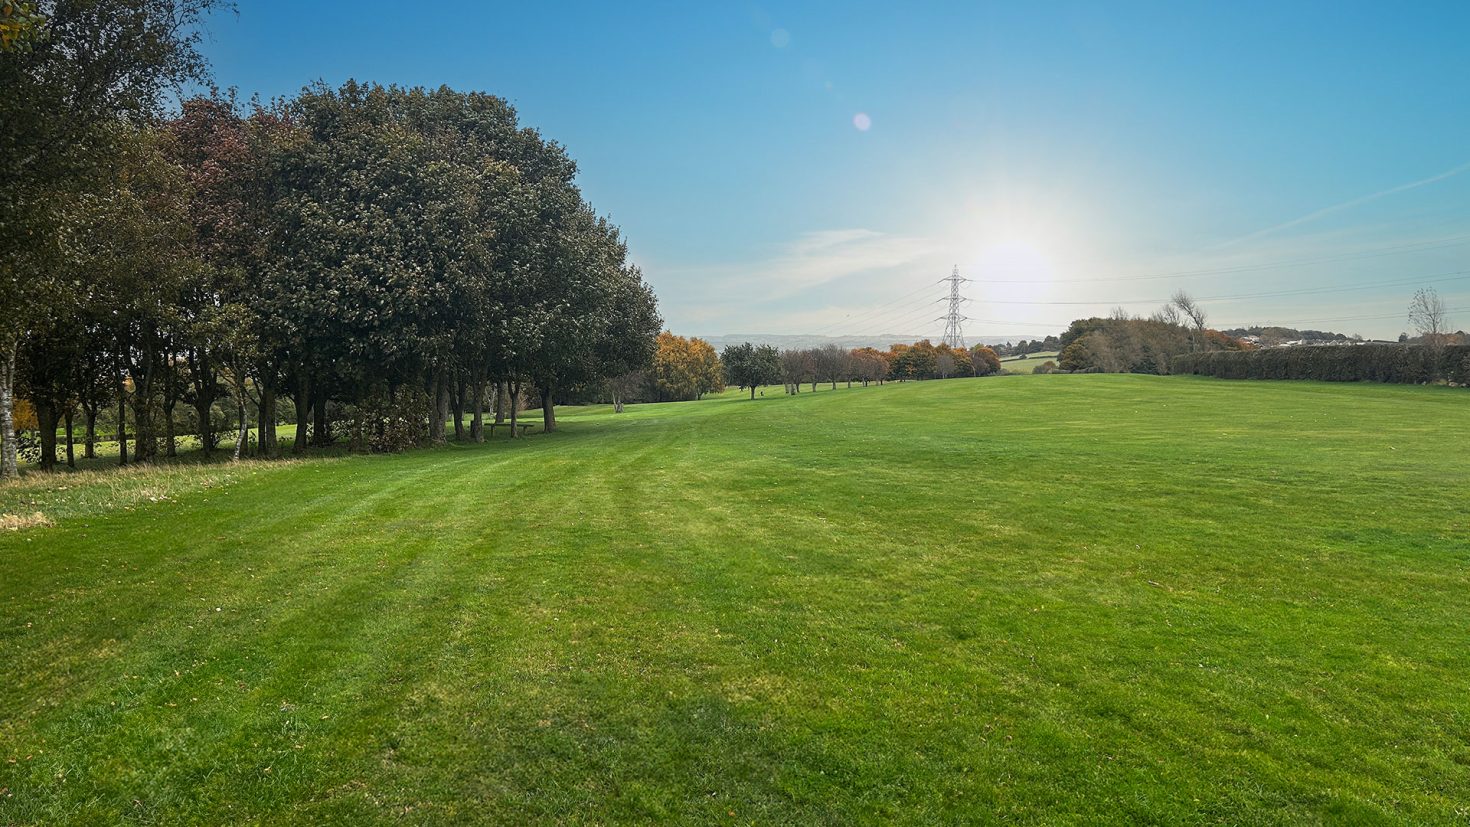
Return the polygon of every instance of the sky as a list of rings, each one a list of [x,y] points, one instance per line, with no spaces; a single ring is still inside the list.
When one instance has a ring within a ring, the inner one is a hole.
[[[511,101],[523,122],[568,147],[587,199],[621,226],[672,331],[685,334],[940,335],[952,267],[962,275],[968,341],[1014,340],[1061,332],[1072,319],[1123,310],[1146,315],[1181,288],[1202,302],[1213,328],[1269,323],[1391,339],[1407,328],[1407,306],[1416,288],[1434,288],[1458,327],[1470,324],[1470,2],[992,3],[497,3],[241,2],[237,11],[212,16],[203,46],[218,85],[266,97],[292,94],[308,82],[357,80],[487,91]]]

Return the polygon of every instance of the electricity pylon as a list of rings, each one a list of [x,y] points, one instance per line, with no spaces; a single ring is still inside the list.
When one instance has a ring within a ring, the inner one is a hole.
[[[961,304],[969,300],[960,295],[960,284],[970,280],[960,276],[956,265],[947,281],[950,285],[948,312],[944,318],[946,325],[942,338],[945,343],[956,349],[966,349],[962,324],[968,318],[960,312]]]

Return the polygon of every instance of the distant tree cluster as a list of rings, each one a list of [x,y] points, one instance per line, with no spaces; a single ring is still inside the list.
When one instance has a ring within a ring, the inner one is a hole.
[[[815,391],[818,383],[827,383],[834,389],[839,382],[859,382],[864,386],[891,380],[919,380],[983,376],[999,372],[1001,368],[999,357],[992,348],[980,345],[968,350],[951,348],[947,343],[935,345],[927,339],[913,344],[895,343],[886,352],[869,347],[849,350],[833,345],[807,349],[790,349],[780,353],[781,379],[788,393],[798,393],[805,382]]]
[[[1206,312],[1186,294],[1180,291],[1168,304],[1147,318],[1134,317],[1119,309],[1106,318],[1094,317],[1074,321],[1061,336],[1058,370],[1069,372],[1140,373],[1163,374],[1171,372],[1172,361],[1178,354],[1249,349],[1249,344],[1219,331],[1206,327]]]
[[[505,100],[485,94],[349,83],[337,89],[314,85],[292,99],[244,106],[219,93],[186,101],[175,116],[160,118],[166,89],[204,76],[194,28],[213,1],[44,3],[41,29],[5,37],[19,45],[0,56],[0,143],[8,160],[0,168],[0,307],[0,435],[12,436],[15,391],[35,406],[43,467],[53,466],[57,425],[81,412],[90,437],[101,410],[111,406],[122,458],[141,460],[172,452],[180,429],[197,434],[205,453],[216,449],[219,429],[233,419],[241,454],[253,412],[261,455],[275,455],[279,400],[290,399],[297,431],[292,450],[345,437],[361,449],[388,450],[446,438],[446,422],[472,416],[468,438],[479,440],[485,405],[512,416],[533,393],[541,401],[546,430],[555,428],[555,402],[561,393],[605,384],[651,364],[661,323],[652,292],[631,263],[618,229],[586,204],[574,182],[576,167],[562,148],[521,125]],[[0,474],[16,474],[15,439],[5,438]]]
[[[868,347],[849,349],[833,344],[810,348],[781,349],[747,342],[728,346],[718,355],[704,339],[680,337],[667,331],[657,336],[657,347],[650,370],[630,373],[613,382],[615,407],[627,401],[678,401],[695,399],[733,385],[754,399],[761,387],[781,384],[787,394],[798,394],[805,385],[814,391],[823,383],[835,390],[839,384],[868,386],[891,380],[934,379],[992,375],[1001,371],[1001,362],[993,349],[980,345],[966,351],[924,340],[914,344],[894,344],[887,352]]]

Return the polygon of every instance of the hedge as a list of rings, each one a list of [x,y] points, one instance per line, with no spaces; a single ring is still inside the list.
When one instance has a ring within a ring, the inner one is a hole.
[[[1430,352],[1421,346],[1397,344],[1361,344],[1287,347],[1246,351],[1218,351],[1177,355],[1171,362],[1171,373],[1201,375],[1232,379],[1306,379],[1332,381],[1368,381],[1388,383],[1422,383],[1437,379],[1446,379],[1455,384],[1470,385],[1470,345],[1452,345],[1445,348],[1438,365],[1434,365]]]

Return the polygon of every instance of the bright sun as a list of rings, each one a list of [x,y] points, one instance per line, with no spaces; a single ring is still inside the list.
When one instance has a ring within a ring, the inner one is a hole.
[[[1042,248],[1030,239],[1022,238],[1011,238],[983,246],[974,262],[979,271],[972,275],[982,278],[1001,280],[1014,279],[1030,281],[1048,280],[1052,274],[1052,263]]]

